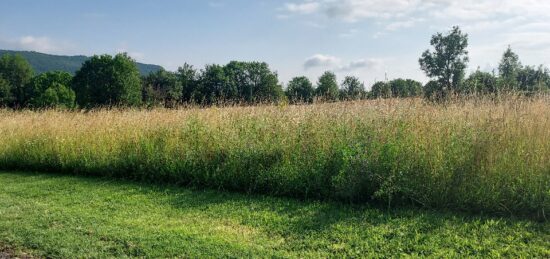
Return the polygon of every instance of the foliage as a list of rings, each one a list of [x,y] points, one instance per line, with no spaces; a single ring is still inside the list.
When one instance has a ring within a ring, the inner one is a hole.
[[[75,108],[75,93],[70,87],[72,76],[66,72],[48,72],[39,75],[33,78],[30,83],[25,86],[25,95],[29,97],[26,106],[34,108]]]
[[[1,76],[0,77],[0,106],[1,108],[6,107],[13,102],[13,96],[11,91],[11,87],[10,83]]]
[[[510,45],[503,54],[502,58],[499,65],[499,75],[502,81],[502,88],[508,90],[513,90],[518,88],[518,79],[520,71],[523,69],[518,55],[512,51]]]
[[[191,65],[185,63],[183,66],[179,67],[176,73],[177,80],[179,84],[181,84],[182,89],[181,100],[182,103],[191,103],[195,99],[194,94],[196,94],[198,82],[198,74],[195,68]]]
[[[427,50],[423,53],[419,61],[421,68],[427,76],[435,80],[438,84],[437,91],[442,97],[458,91],[464,76],[466,67],[469,60],[467,48],[468,44],[468,34],[463,34],[458,26],[454,26],[450,32],[445,35],[438,33],[432,36],[430,43],[433,47],[433,51]]]
[[[175,107],[179,103],[182,98],[183,91],[183,87],[176,74],[162,69],[158,71],[153,73],[152,73],[142,79],[143,87],[142,91],[144,104],[153,105],[160,105],[166,107]]]
[[[371,90],[369,94],[369,98],[397,98],[418,97],[422,95],[423,89],[422,83],[414,80],[408,79],[403,79],[399,78],[388,82],[378,82],[373,85]]]
[[[550,71],[545,67],[541,65],[537,68],[530,66],[526,66],[518,72],[517,80],[520,90],[523,91],[533,92],[550,89]]]
[[[306,77],[302,76],[303,77],[295,77],[290,81],[286,90],[286,95],[291,103],[312,103],[314,99],[315,94],[315,90],[310,80]]]
[[[392,97],[397,98],[416,97],[421,96],[422,92],[422,83],[409,79],[399,79],[401,78],[390,81],[389,84],[391,89]]]
[[[198,87],[194,95],[195,101],[198,103],[209,104],[213,104],[217,102],[221,102],[222,103],[229,98],[225,97],[231,94],[229,90],[227,77],[226,77],[223,66],[217,65],[206,65],[204,69],[200,73]]]
[[[232,61],[225,66],[217,65],[207,65],[198,77],[197,88],[193,95],[196,102],[204,104],[227,103],[234,103],[238,102],[242,103],[251,104],[266,102],[277,102],[283,95],[282,87],[278,81],[277,74],[269,69],[268,63],[260,62],[246,62]]]
[[[11,107],[18,108],[22,107],[29,97],[25,95],[25,87],[30,81],[33,75],[33,71],[30,65],[22,56],[6,54],[0,57],[0,77],[4,79],[2,90],[3,94],[2,101],[7,103],[3,103],[2,106],[6,105]]]
[[[322,101],[334,101],[338,100],[339,94],[339,89],[337,81],[336,76],[333,72],[327,71],[319,78],[316,89],[316,96]]]
[[[284,94],[281,86],[278,81],[278,77],[276,73],[271,71],[268,64],[264,62],[242,62],[232,61],[224,68],[230,81],[231,90],[236,89],[238,93],[238,97],[246,103],[271,102],[278,101]]]
[[[109,106],[135,106],[140,104],[142,96],[140,75],[134,60],[125,54],[118,54],[113,57],[109,55],[94,56],[89,60],[84,63],[81,69],[77,71],[72,84],[76,94],[76,99],[78,104],[84,107]]]
[[[342,89],[340,94],[340,98],[346,100],[357,100],[362,99],[366,97],[366,94],[364,85],[359,79],[359,78],[351,76],[346,76],[343,82],[342,83]]]
[[[499,83],[498,78],[493,75],[493,74],[485,72],[480,71],[478,67],[478,70],[471,74],[461,87],[459,92],[465,94],[490,94],[499,93],[502,86],[502,82]]]
[[[369,95],[370,98],[391,98],[393,94],[392,93],[391,85],[389,83],[380,81],[375,83],[372,87],[370,92]]]

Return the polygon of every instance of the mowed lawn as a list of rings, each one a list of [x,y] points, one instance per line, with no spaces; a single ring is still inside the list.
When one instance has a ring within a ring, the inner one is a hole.
[[[14,172],[0,172],[0,251],[9,250],[11,254],[25,253],[37,256],[73,258],[80,257],[283,257],[383,257],[404,255],[438,257],[550,257],[550,223],[507,217],[474,216],[459,213],[412,209],[389,209],[315,201],[306,201],[212,191],[199,191],[173,186],[144,184],[125,181],[45,174]]]

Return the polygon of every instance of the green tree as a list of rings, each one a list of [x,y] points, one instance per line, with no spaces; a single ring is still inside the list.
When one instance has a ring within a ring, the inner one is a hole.
[[[533,66],[526,66],[518,72],[518,85],[520,90],[525,91],[538,91],[548,89],[550,85],[550,73],[548,69],[541,64],[537,69]]]
[[[21,55],[13,55],[5,54],[0,59],[0,76],[6,81],[8,86],[4,85],[2,90],[4,93],[2,98],[6,105],[16,108],[22,107],[29,97],[25,95],[25,85],[29,83],[33,75],[33,71],[31,66]]]
[[[390,84],[386,82],[379,81],[374,84],[371,88],[371,90],[369,94],[369,98],[388,98],[392,97],[392,92]]]
[[[58,72],[47,72],[39,75],[33,78],[30,83],[25,86],[25,93],[27,96],[31,96],[25,105],[34,108],[75,108],[75,92],[70,87],[72,77],[70,73],[56,71]]]
[[[461,89],[461,92],[467,94],[471,94],[475,93],[479,94],[498,93],[499,91],[499,86],[497,78],[493,74],[485,72],[480,71],[479,69],[472,73],[464,83]]]
[[[276,72],[271,71],[268,64],[264,62],[249,62],[244,65],[246,72],[245,82],[238,90],[240,98],[241,98],[248,103],[269,102],[275,102],[281,99],[284,95],[284,91],[278,81],[278,76]]]
[[[85,62],[79,71],[77,71],[72,84],[76,94],[77,103],[85,107],[104,106],[118,105],[127,106],[135,106],[141,103],[142,96],[140,75],[138,69],[134,60],[125,53],[113,56],[108,55],[94,56]]]
[[[468,34],[463,34],[458,26],[454,26],[450,32],[445,35],[438,33],[433,35],[430,43],[434,49],[433,51],[427,50],[423,53],[419,61],[421,69],[425,72],[427,76],[437,81],[438,85],[437,92],[441,92],[441,96],[446,96],[452,92],[458,91],[465,74],[465,70],[469,61],[467,48],[468,44]]]
[[[198,74],[196,69],[191,65],[186,63],[177,69],[176,76],[178,81],[182,88],[181,101],[182,102],[186,103],[194,101],[193,95],[198,92],[197,86],[198,88]]]
[[[183,88],[181,82],[177,78],[176,74],[172,72],[166,71],[163,69],[152,73],[147,76],[143,78],[143,101],[149,105],[162,105],[166,107],[174,107],[181,99],[183,92]]]
[[[12,103],[13,101],[13,96],[11,90],[11,86],[7,80],[6,80],[2,77],[0,77],[0,107],[6,107]]]
[[[409,79],[404,79],[398,78],[400,79],[395,79],[389,82],[389,83],[391,90],[391,96],[395,98],[395,97],[399,97],[402,98],[420,96],[422,93],[422,84],[419,82]]]
[[[348,100],[357,100],[362,98],[365,96],[365,92],[364,85],[357,77],[351,76],[346,76],[343,82],[342,83],[342,93],[340,97],[340,98]]]
[[[198,103],[209,105],[218,102],[226,102],[226,96],[224,92],[228,83],[227,77],[226,77],[223,66],[213,64],[211,65],[206,65],[202,71],[199,77],[198,88],[193,94],[194,101]]]
[[[316,95],[320,100],[325,101],[334,101],[338,100],[339,94],[339,89],[337,81],[336,76],[333,72],[327,71],[319,78],[317,85],[316,91]]]
[[[304,76],[296,77],[291,80],[288,85],[286,92],[288,98],[291,103],[312,103],[314,98],[315,92],[313,85],[309,79]]]
[[[502,58],[499,65],[499,74],[502,84],[502,88],[511,90],[516,89],[519,87],[518,77],[521,70],[522,70],[522,66],[519,60],[519,56],[513,52],[510,46],[509,46],[503,54]]]
[[[432,101],[437,101],[442,99],[443,97],[443,92],[441,92],[441,86],[439,82],[435,81],[432,80],[425,84],[423,88],[424,97]]]

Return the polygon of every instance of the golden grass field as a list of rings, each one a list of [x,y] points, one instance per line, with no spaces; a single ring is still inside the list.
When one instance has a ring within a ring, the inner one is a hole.
[[[155,182],[166,182],[210,188],[298,197],[374,202],[389,206],[416,204],[421,206],[509,214],[524,214],[546,217],[550,207],[550,96],[531,97],[506,96],[497,99],[481,98],[458,99],[445,104],[432,104],[419,99],[392,99],[305,105],[270,105],[250,107],[227,107],[136,110],[95,110],[87,112],[47,110],[41,111],[0,111],[0,169],[18,169],[120,177]]]

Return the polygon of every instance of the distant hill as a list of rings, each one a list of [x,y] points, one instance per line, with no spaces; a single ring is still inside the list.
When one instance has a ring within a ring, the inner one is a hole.
[[[91,57],[81,55],[77,56],[71,56],[53,55],[41,53],[33,51],[22,51],[0,50],[0,56],[7,54],[19,54],[26,58],[31,65],[38,74],[50,71],[65,71],[74,74],[82,65],[82,64]],[[152,72],[155,72],[163,68],[161,66],[148,64],[137,63],[138,69],[142,75],[146,75]]]

